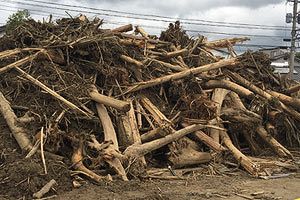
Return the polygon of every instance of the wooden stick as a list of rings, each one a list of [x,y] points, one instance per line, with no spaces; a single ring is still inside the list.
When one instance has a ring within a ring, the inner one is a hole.
[[[137,158],[143,156],[152,151],[160,148],[189,134],[204,128],[213,127],[213,126],[197,124],[196,125],[192,125],[175,132],[164,137],[147,143],[141,144],[140,145],[136,144],[130,146],[124,151],[124,155],[128,158]]]
[[[39,199],[41,198],[47,193],[56,185],[57,185],[57,182],[53,179],[51,179],[47,184],[42,187],[39,191],[33,194],[33,198]]]
[[[30,140],[28,135],[24,127],[20,126],[20,124],[18,121],[18,119],[11,107],[9,103],[1,92],[0,93],[0,111],[6,122],[9,128],[17,142],[20,147],[23,151],[30,151],[32,148],[33,147]]]
[[[213,150],[217,152],[221,152],[226,150],[226,148],[221,145],[222,144],[216,142],[213,138],[210,137],[202,131],[198,130],[200,131],[197,131],[191,134],[195,137]],[[183,127],[187,127],[188,125],[187,123],[183,123],[181,124]]]
[[[125,25],[111,30],[109,31],[113,32],[128,32],[133,30],[133,28],[132,24],[127,24],[129,25]]]
[[[256,130],[257,132],[265,142],[269,144],[279,156],[284,157],[288,157],[293,158],[293,157],[289,150],[288,150],[283,146],[274,138],[269,134],[268,133],[263,126],[259,126]]]
[[[234,46],[237,43],[242,43],[242,42],[250,40],[250,38],[246,37],[243,37],[239,38],[235,38],[223,39],[207,42],[203,44],[205,47],[210,48],[227,48],[229,44]]]
[[[149,35],[143,28],[139,26],[135,26],[137,34],[138,33],[139,33],[145,38],[149,39]]]
[[[207,89],[222,88],[233,91],[238,94],[248,99],[252,100],[255,96],[255,94],[249,90],[235,83],[228,80],[209,80],[203,84],[203,87]]]
[[[32,55],[19,60],[6,66],[0,68],[0,75],[12,69],[23,65],[24,64],[28,63],[29,62],[37,56],[40,52],[38,52]]]
[[[231,152],[238,162],[242,165],[244,169],[254,176],[258,176],[258,168],[256,164],[252,162],[252,160],[246,156],[235,147],[232,142],[226,131],[222,131],[221,134],[221,136],[225,145]]]
[[[221,114],[221,108],[224,100],[226,96],[229,92],[228,90],[220,88],[215,88],[212,95],[212,101],[216,103],[216,117],[219,118]],[[215,129],[211,129],[210,132],[210,137],[217,143],[221,142],[220,141],[220,131]],[[219,126],[220,126],[220,123],[216,124]]]
[[[105,151],[107,155],[112,154],[110,153],[114,151],[118,152],[119,148],[117,137],[113,124],[105,107],[103,104],[98,104],[97,102],[96,106],[99,117],[104,131],[104,137],[105,141],[111,141],[114,143],[110,146],[111,147],[106,149],[106,151]],[[128,181],[128,179],[126,175],[126,173],[119,159],[113,156],[106,156],[104,159],[116,172],[124,181]]]
[[[130,104],[128,102],[120,100],[110,97],[103,95],[99,93],[98,92],[95,86],[92,86],[90,92],[89,90],[89,94],[91,98],[91,99],[98,103],[103,104],[107,106],[109,106],[121,111],[125,112],[129,111],[130,107]]]
[[[187,55],[188,53],[188,49],[184,49],[186,48],[183,49],[174,51],[173,52],[163,53],[162,56],[167,58],[171,58],[176,57],[182,55]]]
[[[91,116],[87,113],[79,108],[74,104],[64,98],[56,92],[52,90],[38,80],[33,77],[18,67],[15,66],[14,68],[23,76],[29,80],[30,81],[37,86],[41,88],[47,92],[55,98],[62,102],[63,103],[71,109],[73,109],[84,115],[85,115],[90,118]]]
[[[121,55],[120,58],[125,61],[129,63],[133,64],[140,68],[141,68],[145,65],[143,63],[135,59],[125,55]]]
[[[93,180],[97,182],[101,182],[99,181],[106,179],[106,177],[100,176],[87,168],[84,166],[83,161],[83,142],[84,141],[80,140],[79,145],[77,149],[74,149],[73,156],[72,154],[72,159],[73,167],[74,169],[84,173],[87,176]]]
[[[8,50],[0,52],[0,59],[5,58],[18,54],[22,52],[31,51],[42,51],[45,49],[39,48],[15,48],[17,49]]]
[[[300,84],[296,84],[298,85],[295,85],[287,89],[286,92],[288,94],[290,94],[298,92],[300,89]]]
[[[267,90],[268,93],[277,98],[282,102],[287,105],[289,105],[300,110],[300,100],[296,98],[291,97],[284,94],[281,94],[281,93],[269,90]]]
[[[251,83],[247,80],[236,73],[228,72],[233,78],[234,79],[242,85],[250,90],[255,93],[268,100],[269,101],[273,101],[274,99],[274,97],[268,93]],[[278,107],[292,116],[299,121],[300,121],[300,113],[292,109],[291,109],[284,104],[280,101],[278,103]]]
[[[190,75],[194,75],[207,71],[224,67],[234,66],[238,61],[237,58],[231,58],[233,59],[222,60],[218,62],[190,69],[184,70],[184,71],[169,75],[151,80],[149,81],[137,83],[136,85],[129,87],[129,88],[125,93],[133,92],[151,87],[162,84],[168,82],[172,80],[176,80],[184,78]]]

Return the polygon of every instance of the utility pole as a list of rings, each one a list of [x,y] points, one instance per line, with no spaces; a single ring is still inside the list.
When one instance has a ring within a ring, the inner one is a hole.
[[[291,42],[290,56],[289,63],[289,71],[287,79],[288,78],[292,79],[291,78],[293,77],[294,67],[295,52],[296,48],[295,49],[296,37],[296,30],[297,18],[297,14],[298,0],[294,0],[293,11],[292,31],[291,34],[292,37]]]

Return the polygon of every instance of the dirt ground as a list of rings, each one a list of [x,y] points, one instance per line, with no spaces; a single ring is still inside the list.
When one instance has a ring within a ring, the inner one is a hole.
[[[88,199],[92,200],[101,199],[117,199],[131,199],[158,200],[162,199],[167,200],[174,200],[207,199],[224,199],[233,200],[256,199],[272,200],[275,199],[292,200],[300,197],[300,174],[291,177],[271,180],[265,180],[249,178],[245,175],[233,177],[202,177],[202,180],[190,181],[181,180],[171,181],[144,181],[146,182],[133,181],[126,183],[122,182],[109,184],[105,186],[87,185],[83,187],[61,195],[56,200],[69,200],[74,199],[81,200]],[[246,195],[243,198],[242,195]]]
[[[270,180],[255,179],[250,177],[246,172],[236,169],[226,175],[219,176],[217,175],[211,176],[203,174],[192,174],[188,180],[138,180],[126,182],[120,181],[116,181],[109,183],[103,183],[96,185],[83,181],[81,187],[73,190],[71,177],[68,163],[64,164],[65,161],[52,160],[47,156],[48,176],[43,175],[43,167],[37,154],[36,158],[26,160],[20,151],[15,141],[9,133],[5,123],[0,119],[0,200],[15,199],[32,199],[32,194],[40,189],[51,179],[55,179],[59,184],[55,187],[56,191],[52,191],[46,196],[57,195],[54,199],[61,200],[70,199],[82,200],[89,199],[93,200],[100,199],[169,199],[175,200],[188,199],[266,199],[284,199],[288,200],[293,199],[300,198],[300,175],[299,170],[289,177]]]

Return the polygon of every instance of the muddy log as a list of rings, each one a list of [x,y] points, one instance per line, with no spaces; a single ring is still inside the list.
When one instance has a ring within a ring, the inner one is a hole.
[[[295,85],[287,89],[286,92],[288,94],[292,94],[298,92],[300,89],[300,84],[296,84],[298,85]]]

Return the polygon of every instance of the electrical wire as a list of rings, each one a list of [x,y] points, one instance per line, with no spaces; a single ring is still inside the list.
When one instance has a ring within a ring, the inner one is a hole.
[[[257,24],[244,23],[230,22],[225,22],[206,20],[199,19],[185,18],[178,18],[166,16],[149,14],[143,14],[139,13],[127,12],[109,9],[103,9],[90,7],[84,6],[80,6],[67,4],[51,2],[47,2],[38,0],[22,0],[25,1],[34,2],[46,4],[63,6],[77,8],[92,10],[99,11],[111,12],[116,13],[127,14],[137,16],[153,17],[158,18],[162,18],[174,20],[186,21],[205,22],[219,24],[239,25],[244,26],[252,26],[263,27],[282,28],[286,28],[286,26],[271,25]]]
[[[108,16],[122,18],[136,19],[140,20],[153,21],[170,23],[174,21],[171,20],[163,19],[147,18],[138,16],[134,16],[115,14],[106,13],[91,11],[86,11],[75,9],[58,7],[56,6],[48,6],[51,5],[57,5],[62,6],[67,4],[48,3],[45,5],[30,3],[26,3],[21,1],[15,0],[1,0],[2,2],[6,2],[7,4],[7,1],[16,3],[27,6],[41,7],[42,8],[52,9],[77,12],[82,12],[91,14],[95,14],[101,16]],[[261,27],[241,26],[237,26],[221,24],[198,23],[190,22],[183,22],[182,24],[194,25],[201,26],[222,27],[230,28],[245,29],[250,29],[271,30],[277,30],[286,31],[290,29],[282,28]],[[70,7],[72,7],[71,4]],[[82,7],[79,8],[82,9]]]

